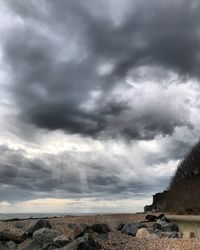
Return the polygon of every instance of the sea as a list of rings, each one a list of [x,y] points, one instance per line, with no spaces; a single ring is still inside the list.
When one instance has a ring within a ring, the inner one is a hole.
[[[5,220],[16,219],[20,219],[37,218],[50,218],[57,217],[70,216],[81,216],[94,215],[96,214],[88,213],[78,213],[74,214],[66,213],[0,213],[0,220]]]

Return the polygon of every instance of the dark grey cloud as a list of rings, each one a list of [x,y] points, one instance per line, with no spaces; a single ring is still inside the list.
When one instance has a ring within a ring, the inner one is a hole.
[[[18,1],[8,1],[8,7],[14,16],[18,15],[21,19],[21,23],[16,23],[5,35],[3,49],[4,58],[10,68],[9,72],[13,81],[12,93],[19,109],[19,119],[42,128],[50,130],[60,129],[70,133],[91,136],[113,136],[120,135],[133,139],[151,139],[159,134],[168,135],[172,134],[175,128],[189,125],[187,118],[181,107],[179,113],[174,114],[173,103],[170,104],[169,111],[164,104],[155,108],[151,103],[139,109],[128,101],[122,100],[112,93],[123,83],[128,93],[129,89],[125,84],[125,77],[140,66],[150,66],[159,67],[163,70],[172,71],[183,77],[199,77],[199,54],[200,50],[199,35],[199,14],[200,2],[182,0],[180,1],[134,1],[129,7],[129,11],[118,26],[114,24],[111,17],[115,15],[111,5],[110,16],[104,13],[90,1],[83,2],[79,1],[46,1],[40,6],[33,1],[22,2]],[[103,74],[98,71],[102,63],[110,63],[111,70]],[[167,101],[160,99],[160,103]],[[149,75],[149,80],[154,76]],[[94,93],[98,93],[96,98]]]
[[[36,198],[52,197],[59,198],[72,198],[97,197],[105,198],[112,197],[118,198],[135,196],[136,197],[145,196],[149,193],[153,193],[159,186],[166,185],[168,178],[162,177],[156,178],[150,177],[145,182],[143,177],[129,179],[123,179],[121,175],[121,169],[117,169],[113,163],[107,163],[103,162],[100,166],[98,157],[92,162],[89,156],[83,161],[83,155],[78,151],[75,156],[74,153],[66,152],[54,155],[48,154],[41,154],[40,157],[31,158],[26,155],[25,151],[19,150],[14,150],[4,145],[0,145],[0,191],[0,200],[15,201],[29,200]],[[128,166],[124,166],[125,170]]]

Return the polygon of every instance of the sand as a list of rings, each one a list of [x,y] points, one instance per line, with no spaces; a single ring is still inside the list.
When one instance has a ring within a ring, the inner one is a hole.
[[[126,235],[116,230],[116,226],[121,223],[125,223],[130,221],[135,222],[144,220],[145,214],[116,214],[114,215],[106,215],[84,216],[68,216],[57,218],[50,218],[48,219],[53,229],[56,229],[59,233],[64,234],[69,237],[72,235],[73,230],[68,227],[67,224],[72,223],[85,223],[89,225],[96,223],[105,223],[110,226],[111,230],[107,239],[100,239],[98,234],[93,235],[96,240],[102,245],[102,249],[109,250],[114,250],[112,249],[121,250],[126,250],[130,249],[139,250],[172,250],[170,249],[179,250],[200,250],[200,240],[194,238],[192,239],[166,239],[162,238],[156,239],[138,239],[132,236]],[[9,230],[14,231],[19,234],[24,232],[28,227],[28,226],[35,221],[30,219],[31,220],[24,220],[16,222],[15,221],[9,222],[0,222],[0,230]],[[23,250],[30,241],[30,239],[28,239],[19,245],[18,249]]]

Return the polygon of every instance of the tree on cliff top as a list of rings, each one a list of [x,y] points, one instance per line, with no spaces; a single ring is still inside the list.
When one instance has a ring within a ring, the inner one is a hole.
[[[191,150],[186,156],[179,164],[175,173],[171,181],[170,185],[170,189],[171,189],[178,184],[179,184],[185,181],[190,180],[194,177],[200,177],[200,141],[196,143]]]

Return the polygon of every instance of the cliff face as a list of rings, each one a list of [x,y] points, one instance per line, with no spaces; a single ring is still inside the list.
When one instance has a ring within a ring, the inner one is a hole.
[[[175,173],[171,180],[168,191],[164,191],[164,192],[153,195],[153,203],[149,206],[145,206],[145,211],[149,211],[170,212],[182,214],[200,214],[200,188],[199,190],[200,184],[200,142],[197,142],[190,151],[185,157],[179,164]]]
[[[156,193],[154,196],[153,194],[153,201],[152,205],[148,205],[144,207],[145,212],[151,211],[155,211],[160,212],[166,211],[167,206],[167,202],[168,192],[170,191],[166,191],[166,190],[160,193]]]

